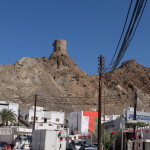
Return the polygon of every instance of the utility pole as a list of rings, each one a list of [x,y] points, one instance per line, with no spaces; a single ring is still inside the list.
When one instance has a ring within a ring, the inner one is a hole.
[[[137,92],[135,92],[134,95],[134,113],[133,120],[136,120],[136,116],[137,102]],[[135,137],[136,128],[136,124],[134,124],[133,127],[133,141]],[[135,142],[133,142],[132,150],[134,150],[135,144]]]
[[[105,101],[106,103],[105,94],[105,89],[104,92],[104,115],[103,128],[103,138],[105,135],[105,103],[106,105]],[[105,144],[105,139],[103,144],[104,146]],[[102,149],[105,150],[105,147]]]
[[[34,107],[34,119],[33,126],[33,130],[35,130],[35,126],[36,118],[36,108],[37,98],[37,94],[35,94],[35,98]]]
[[[101,121],[102,107],[102,102],[101,104],[102,100],[101,97],[102,99],[102,78],[103,64],[103,57],[104,56],[100,55],[99,60],[99,70],[98,68],[99,74],[99,93],[98,108],[98,150],[102,150],[102,126]]]

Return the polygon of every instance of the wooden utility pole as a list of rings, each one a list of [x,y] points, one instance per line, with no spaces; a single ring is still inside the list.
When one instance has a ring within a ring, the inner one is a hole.
[[[98,150],[102,150],[102,126],[101,121],[102,107],[102,102],[101,104],[102,100],[101,98],[102,96],[102,78],[103,64],[103,57],[104,56],[100,55],[99,60],[99,70],[98,68],[99,72],[99,93],[98,108]]]
[[[136,120],[136,116],[137,102],[137,92],[135,92],[134,95],[134,113],[133,120]],[[136,125],[134,123],[133,130],[133,141],[135,139]],[[135,142],[133,142],[132,150],[134,150],[135,144]]]
[[[36,109],[37,97],[37,93],[35,96],[34,109],[34,119],[33,126],[33,130],[35,130],[36,117]]]
[[[106,103],[105,94],[105,90],[104,92],[104,105],[103,103],[104,107],[103,105],[104,109],[104,114],[103,127],[103,138],[105,135],[105,103],[106,105],[105,101]],[[105,145],[105,139],[103,142],[103,145]],[[102,149],[105,150],[105,147]]]

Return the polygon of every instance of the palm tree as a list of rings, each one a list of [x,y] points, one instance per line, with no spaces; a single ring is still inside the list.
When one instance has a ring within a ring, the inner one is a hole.
[[[2,124],[0,125],[4,125],[8,126],[8,122],[12,123],[16,123],[16,115],[12,110],[6,109],[2,109],[0,112],[0,117]]]

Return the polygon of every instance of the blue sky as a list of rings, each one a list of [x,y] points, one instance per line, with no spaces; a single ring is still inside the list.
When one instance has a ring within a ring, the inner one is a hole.
[[[70,56],[76,63],[79,67],[81,69],[90,75],[97,74],[98,55],[103,54],[106,58],[106,63],[109,63],[117,45],[123,26],[130,0],[4,0],[0,2],[0,53],[1,51],[0,60],[0,65],[7,64],[12,64],[23,57],[32,57],[39,58],[44,56],[48,58],[53,51],[52,43],[56,39],[63,39],[67,40],[67,51]],[[136,59],[138,63],[150,68],[150,4],[148,0],[146,8],[133,40],[122,61],[132,59]]]

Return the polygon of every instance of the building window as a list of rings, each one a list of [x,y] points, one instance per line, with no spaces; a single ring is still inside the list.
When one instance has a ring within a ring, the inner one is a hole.
[[[31,120],[34,120],[34,117],[31,117]],[[38,118],[38,117],[36,117],[35,119],[37,122]]]
[[[26,113],[25,117],[25,121],[28,117],[28,116]]]
[[[47,119],[45,117],[44,119],[44,123],[47,123]]]
[[[61,120],[58,118],[56,118],[56,122],[59,122]]]
[[[60,126],[57,126],[57,129],[60,129]]]
[[[52,124],[48,124],[48,126],[52,126]]]
[[[39,126],[43,126],[42,122],[41,124],[40,122]]]

